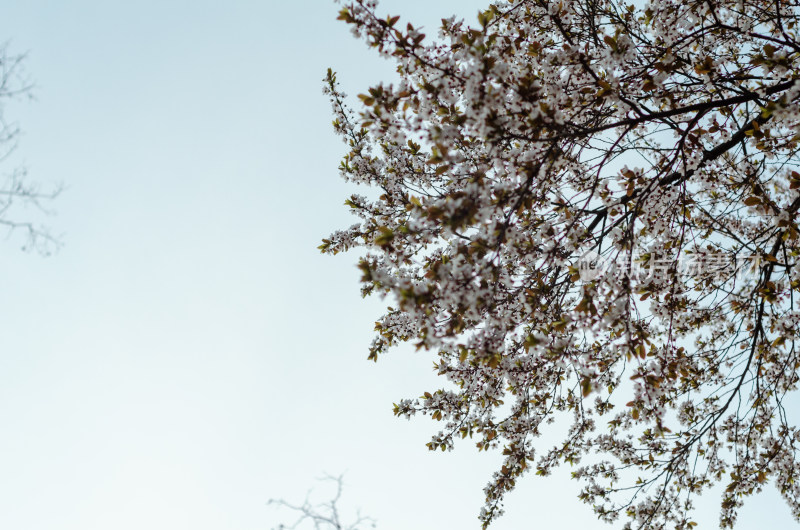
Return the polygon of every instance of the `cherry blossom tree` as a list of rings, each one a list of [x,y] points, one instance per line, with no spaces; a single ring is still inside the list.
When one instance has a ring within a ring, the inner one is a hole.
[[[503,466],[490,478],[480,518],[485,528],[502,513],[503,497],[527,471],[548,476],[559,463],[571,463],[580,496],[604,522],[620,521],[627,528],[692,528],[693,499],[713,486],[721,486],[721,527],[732,527],[744,499],[772,482],[797,518],[800,514],[800,433],[792,420],[791,392],[798,388],[800,313],[794,299],[799,294],[800,126],[800,5],[794,0],[499,0],[480,13],[474,26],[453,18],[444,19],[436,37],[379,12],[373,0],[345,1],[339,16],[378,53],[396,62],[398,79],[368,88],[354,112],[330,70],[325,81],[335,114],[334,129],[348,143],[340,175],[367,190],[346,200],[359,222],[324,239],[320,250],[332,254],[359,247],[363,294],[386,296],[390,305],[377,324],[368,358],[376,360],[393,346],[407,342],[432,354],[443,387],[395,404],[396,416],[430,415],[441,426],[427,447],[451,451],[459,439],[504,454]],[[555,445],[541,443],[542,433],[563,435]]]

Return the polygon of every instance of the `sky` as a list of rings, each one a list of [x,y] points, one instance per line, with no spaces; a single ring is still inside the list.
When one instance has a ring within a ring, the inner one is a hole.
[[[372,364],[366,358],[374,321],[381,311],[381,300],[360,298],[355,255],[323,256],[315,247],[332,231],[353,223],[342,201],[357,189],[339,180],[337,165],[346,148],[332,132],[330,106],[321,91],[326,68],[333,67],[351,97],[392,76],[394,67],[352,36],[331,0],[277,1],[24,1],[0,3],[0,41],[8,40],[12,52],[27,52],[26,67],[35,84],[35,101],[8,102],[4,115],[22,128],[19,146],[0,171],[24,165],[43,189],[63,183],[65,190],[51,206],[55,213],[43,219],[64,242],[50,258],[19,250],[23,239],[13,236],[0,244],[0,528],[19,530],[257,530],[293,520],[291,514],[266,504],[271,497],[301,502],[311,487],[313,500],[325,501],[331,490],[315,480],[324,474],[346,474],[342,506],[374,516],[380,529],[476,529],[483,488],[500,458],[463,443],[452,453],[430,453],[424,446],[438,426],[424,417],[407,421],[392,417],[392,402],[440,387],[427,354],[400,349]],[[506,503],[508,513],[494,529],[605,528],[576,497],[577,489],[566,469],[551,478],[526,477]],[[433,31],[440,18],[457,14],[474,23],[479,0],[386,0],[380,9]],[[772,488],[744,506],[738,528],[789,527],[797,523]],[[715,499],[710,496],[696,517],[707,529],[716,527]]]

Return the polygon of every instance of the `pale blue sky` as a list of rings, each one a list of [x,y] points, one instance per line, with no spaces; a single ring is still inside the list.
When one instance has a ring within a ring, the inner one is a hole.
[[[12,104],[6,113],[25,129],[19,150],[4,168],[25,162],[35,181],[67,184],[49,224],[65,234],[63,250],[49,259],[19,252],[17,238],[0,246],[0,528],[18,530],[264,530],[287,518],[265,503],[271,496],[299,500],[322,472],[347,472],[344,503],[377,517],[380,529],[476,529],[483,487],[499,458],[463,444],[452,454],[430,454],[424,445],[438,425],[424,418],[408,422],[392,418],[391,402],[437,388],[429,357],[402,349],[374,364],[365,359],[380,301],[360,299],[353,256],[322,257],[315,248],[323,236],[352,222],[341,202],[353,189],[339,180],[336,168],[344,148],[331,129],[329,104],[320,91],[327,66],[337,70],[346,91],[353,95],[390,76],[393,68],[350,35],[333,2],[163,1],[120,2],[27,0],[0,4],[0,39],[11,39],[13,51],[30,51],[27,67],[37,84],[35,103]],[[575,497],[577,485],[563,478],[528,478],[507,503],[509,513],[495,528],[604,528]],[[441,17],[460,12],[471,20],[482,1],[474,0],[384,1],[384,9],[432,29]],[[784,504],[772,493],[745,508],[740,528],[793,525]],[[714,507],[699,518],[714,527]]]

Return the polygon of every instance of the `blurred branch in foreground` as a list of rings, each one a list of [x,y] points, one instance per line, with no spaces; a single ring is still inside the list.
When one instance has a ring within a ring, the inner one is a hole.
[[[51,234],[48,228],[30,220],[29,213],[20,210],[34,209],[45,215],[52,215],[53,211],[45,207],[47,203],[57,197],[64,188],[60,185],[44,190],[38,184],[27,181],[27,170],[23,167],[17,167],[0,173],[0,229],[4,228],[8,238],[17,232],[23,232],[27,241],[22,245],[23,250],[36,250],[46,255],[60,246],[60,238]],[[17,124],[6,120],[5,107],[8,101],[23,98],[32,99],[33,84],[24,70],[25,54],[10,54],[7,44],[0,44],[0,163],[5,162],[16,149],[20,130]]]
[[[302,504],[294,504],[282,499],[271,499],[267,504],[289,509],[300,517],[292,524],[279,524],[274,530],[283,530],[303,528],[303,523],[308,522],[316,530],[360,530],[376,527],[375,520],[370,517],[361,515],[360,511],[356,511],[355,520],[349,523],[343,523],[342,518],[340,504],[343,488],[343,475],[336,476],[326,475],[319,481],[332,482],[336,484],[336,491],[330,501],[319,503],[312,502],[311,497],[313,490],[309,490]]]

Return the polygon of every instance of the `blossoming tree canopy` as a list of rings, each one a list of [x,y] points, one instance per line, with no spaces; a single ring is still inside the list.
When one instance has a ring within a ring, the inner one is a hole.
[[[331,254],[361,246],[362,293],[388,296],[391,306],[379,321],[369,355],[373,361],[397,343],[408,342],[435,355],[444,388],[395,404],[396,415],[430,414],[441,426],[428,448],[450,450],[465,437],[482,450],[500,449],[505,461],[489,482],[480,518],[487,527],[502,511],[502,498],[528,470],[545,476],[561,462],[570,463],[581,488],[579,495],[604,521],[624,520],[629,528],[692,528],[691,508],[696,495],[721,482],[721,525],[730,528],[745,497],[772,483],[800,517],[800,433],[791,420],[790,392],[797,390],[800,365],[800,283],[798,211],[800,207],[800,41],[798,0],[652,0],[648,3],[619,0],[517,0],[495,3],[479,14],[476,25],[445,18],[437,36],[424,36],[417,27],[379,13],[373,0],[344,3],[339,16],[377,52],[396,61],[399,78],[360,94],[361,112],[351,111],[332,71],[325,80],[335,113],[334,128],[349,145],[339,170],[344,178],[377,192],[345,201],[360,222],[325,239],[320,249]],[[570,424],[556,445],[537,443],[553,421]]]

